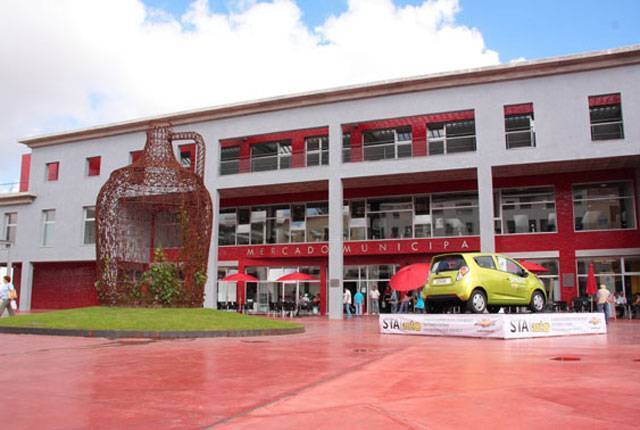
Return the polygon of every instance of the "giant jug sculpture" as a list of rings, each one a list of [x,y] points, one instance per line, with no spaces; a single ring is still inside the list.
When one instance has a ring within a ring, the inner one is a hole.
[[[140,293],[135,286],[142,273],[154,263],[154,249],[162,249],[168,259],[175,263],[180,280],[181,291],[170,304],[178,306],[202,306],[212,228],[212,206],[210,196],[203,183],[205,148],[203,137],[195,132],[172,132],[169,123],[154,123],[148,128],[146,144],[142,156],[129,166],[115,170],[101,189],[96,202],[96,224],[97,232],[96,249],[98,280],[97,284],[99,301],[107,305],[123,305],[135,303]],[[172,141],[189,140],[196,143],[195,173],[179,164],[174,155]]]

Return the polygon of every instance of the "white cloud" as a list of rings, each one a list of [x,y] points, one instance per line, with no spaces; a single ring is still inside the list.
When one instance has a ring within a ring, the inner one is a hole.
[[[180,21],[165,12],[148,8],[138,0],[3,0],[0,4],[0,145],[3,155],[0,159],[0,182],[17,181],[19,153],[26,151],[15,143],[19,137],[135,118],[141,116],[302,91],[499,63],[498,54],[486,48],[478,30],[455,23],[459,7],[457,0],[430,0],[416,6],[396,7],[391,0],[349,0],[347,12],[331,17],[315,29],[308,28],[302,20],[301,11],[294,0],[274,0],[268,3],[246,0],[235,1],[227,14],[213,13],[205,0],[194,1]]]

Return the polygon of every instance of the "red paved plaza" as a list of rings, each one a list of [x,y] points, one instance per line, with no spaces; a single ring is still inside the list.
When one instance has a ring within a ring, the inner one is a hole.
[[[1,334],[2,399],[0,403],[1,429],[181,429],[214,428],[218,429],[281,428],[295,429],[490,428],[637,428],[640,421],[640,321],[613,321],[608,335],[503,341],[499,340],[378,335],[376,319],[366,318],[341,322],[304,318],[307,334],[264,338],[179,340],[165,341],[91,339]],[[574,356],[580,361],[553,361],[553,357]]]

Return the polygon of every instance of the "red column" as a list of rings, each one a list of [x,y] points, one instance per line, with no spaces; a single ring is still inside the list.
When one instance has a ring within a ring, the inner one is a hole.
[[[251,151],[250,147],[249,142],[242,142],[240,145],[240,154],[239,173],[251,172],[251,161],[250,159],[251,155]]]
[[[21,161],[21,168],[20,177],[19,192],[28,192],[28,187],[30,174],[31,154],[23,154]]]
[[[557,225],[560,241],[557,245],[560,253],[559,266],[561,289],[561,297],[563,301],[569,302],[578,295],[578,283],[576,271],[575,246],[575,237],[573,215],[573,206],[572,193],[570,181],[562,180],[556,183],[556,201]],[[563,274],[571,274],[574,278],[574,286],[565,287],[563,283]]]
[[[325,260],[320,266],[320,312],[322,316],[326,315],[327,295],[328,291],[327,286],[327,263]]]
[[[362,145],[362,138],[360,130],[356,127],[354,127],[350,135],[351,162],[359,162],[363,160]]]
[[[304,136],[300,135],[296,135],[292,140],[292,167],[305,167],[306,163],[305,158],[306,153],[305,152],[305,143]]]
[[[412,146],[412,153],[413,157],[423,156],[427,156],[426,135],[426,124],[423,122],[412,124],[412,139],[413,137]]]

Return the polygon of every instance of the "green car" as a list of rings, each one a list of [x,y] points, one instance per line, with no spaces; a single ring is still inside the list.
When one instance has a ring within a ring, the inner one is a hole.
[[[529,306],[532,312],[543,312],[547,298],[544,286],[538,278],[514,260],[504,255],[485,253],[456,253],[433,256],[428,281],[422,292],[428,312],[440,312],[446,305],[459,304],[466,305],[467,309],[474,313],[482,313],[486,310],[495,314],[501,307],[518,306]]]

